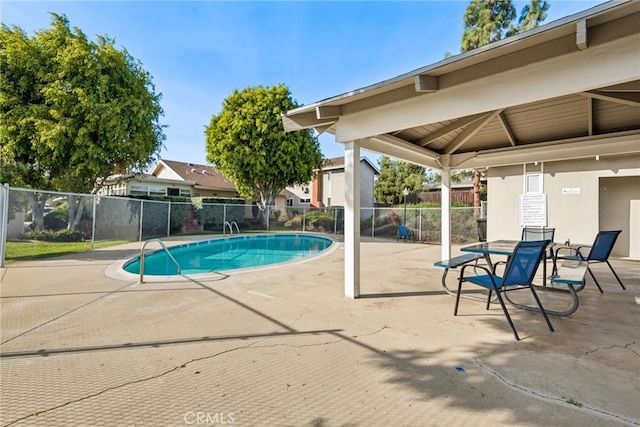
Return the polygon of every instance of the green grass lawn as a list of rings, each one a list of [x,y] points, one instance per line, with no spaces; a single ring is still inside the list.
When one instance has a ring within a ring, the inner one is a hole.
[[[82,252],[86,252],[91,250],[91,242],[57,242],[37,241],[34,240],[30,241],[7,241],[7,245],[5,257],[6,265],[18,261],[30,260],[53,257],[68,254]],[[108,241],[96,241],[94,244],[94,249],[127,243],[130,241],[124,240],[110,240]],[[207,232],[182,233],[174,236],[205,235],[219,235],[219,232]],[[242,233],[275,233],[282,232],[282,230],[243,230]]]
[[[71,253],[86,252],[91,250],[91,242],[57,242],[35,241],[8,241],[6,249],[5,260],[7,264],[18,261],[29,260],[52,257]],[[100,241],[94,242],[94,248],[98,248],[117,245],[129,242],[125,240],[111,240],[109,241]]]

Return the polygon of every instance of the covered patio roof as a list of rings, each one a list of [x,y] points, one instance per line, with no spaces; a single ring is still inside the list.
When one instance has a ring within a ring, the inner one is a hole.
[[[455,169],[484,168],[542,161],[555,161],[600,156],[626,155],[640,152],[640,1],[623,1],[606,3],[535,29],[375,84],[289,111],[282,117],[286,131],[310,128],[334,134],[337,142],[345,144],[348,182],[346,188],[345,225],[346,261],[345,291],[350,296],[357,296],[359,227],[358,166],[359,150],[364,149],[443,171],[443,207],[448,202],[446,193],[450,185],[450,170]],[[450,253],[449,217],[446,206],[443,210],[443,257]]]
[[[286,131],[310,128],[334,134],[337,142],[358,141],[361,148],[431,167],[471,168],[521,163],[530,159],[537,161],[569,159],[596,155],[638,152],[638,134],[640,130],[640,2],[607,3],[527,32],[401,75],[394,78],[289,111],[283,118]],[[602,146],[602,139],[608,139],[607,146]]]

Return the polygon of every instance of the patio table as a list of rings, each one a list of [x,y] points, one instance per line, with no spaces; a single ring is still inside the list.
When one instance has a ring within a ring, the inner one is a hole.
[[[478,253],[483,255],[490,269],[493,270],[494,265],[491,259],[491,255],[503,255],[509,257],[513,254],[515,248],[520,241],[516,240],[495,240],[497,241],[483,242],[461,248],[460,250],[464,252]],[[546,250],[543,256],[543,286],[546,286],[547,274],[546,263],[547,259]],[[551,248],[556,245],[552,241],[547,248]]]
[[[544,310],[549,314],[557,316],[566,316],[571,314],[577,310],[579,303],[577,292],[584,287],[584,279],[587,269],[586,263],[576,262],[564,262],[550,278],[550,285],[547,284],[547,270],[546,266],[547,260],[546,250],[542,260],[543,266],[543,285],[535,288],[545,291],[556,291],[570,294],[572,300],[572,304],[568,310],[562,311]],[[513,254],[515,248],[520,241],[514,240],[497,240],[488,242],[479,243],[461,248],[462,252],[474,253],[483,255],[490,269],[493,270],[494,264],[491,259],[491,255],[503,255],[509,257]],[[510,299],[507,293],[505,293],[505,299],[513,305],[519,308],[535,311],[539,311],[537,307],[516,303]],[[551,242],[548,247],[553,248],[556,244]],[[555,287],[562,284],[563,288]]]

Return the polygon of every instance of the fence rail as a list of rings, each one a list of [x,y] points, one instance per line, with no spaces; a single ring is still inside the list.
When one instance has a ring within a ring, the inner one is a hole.
[[[4,265],[7,241],[51,240],[56,241],[90,241],[92,250],[95,242],[110,240],[141,241],[146,239],[193,233],[225,234],[224,223],[237,223],[241,232],[252,231],[303,231],[330,234],[342,234],[344,230],[344,211],[342,207],[321,208],[270,206],[262,213],[254,205],[209,203],[202,203],[202,199],[187,199],[183,201],[146,200],[115,196],[41,191],[0,185],[0,265]],[[415,232],[417,239],[422,242],[437,243],[441,241],[440,208],[415,208],[408,206],[399,208],[361,207],[360,233],[365,237],[394,239],[399,225],[404,223]],[[459,243],[469,242],[478,240],[478,230],[473,208],[452,208],[452,241]]]

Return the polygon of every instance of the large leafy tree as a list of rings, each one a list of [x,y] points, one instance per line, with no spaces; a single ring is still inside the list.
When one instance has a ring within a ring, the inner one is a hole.
[[[65,16],[52,14],[52,26],[29,37],[20,28],[3,25],[0,31],[0,59],[2,66],[0,77],[0,182],[46,190],[81,192],[94,192],[107,176],[117,170],[141,171],[152,162],[161,148],[165,137],[158,119],[163,112],[150,75],[126,50],[117,50],[114,40],[100,35],[95,42],[89,40],[79,28],[71,28]],[[79,221],[82,210],[77,201],[70,200],[69,226],[73,227]],[[33,200],[34,220],[41,227],[40,209],[43,201]]]
[[[425,168],[411,163],[389,159],[391,158],[384,156],[379,160],[380,172],[374,185],[374,192],[376,199],[379,203],[390,204],[396,204],[401,202],[403,198],[403,191],[406,187],[412,194],[423,190],[425,179]]]
[[[240,91],[236,90],[224,100],[221,113],[212,117],[205,131],[207,158],[219,171],[234,182],[238,192],[242,197],[255,200],[260,210],[266,215],[266,207],[275,203],[276,196],[286,187],[308,183],[322,162],[322,156],[317,139],[309,129],[288,133],[284,131],[280,115],[299,106],[292,98],[288,87],[282,84],[271,87],[249,87]]]
[[[465,12],[464,19],[464,32],[462,40],[462,53],[502,39],[509,36],[537,27],[547,16],[546,12],[550,7],[546,0],[533,0],[522,9],[517,25],[514,22],[518,14],[511,0],[471,0]]]

